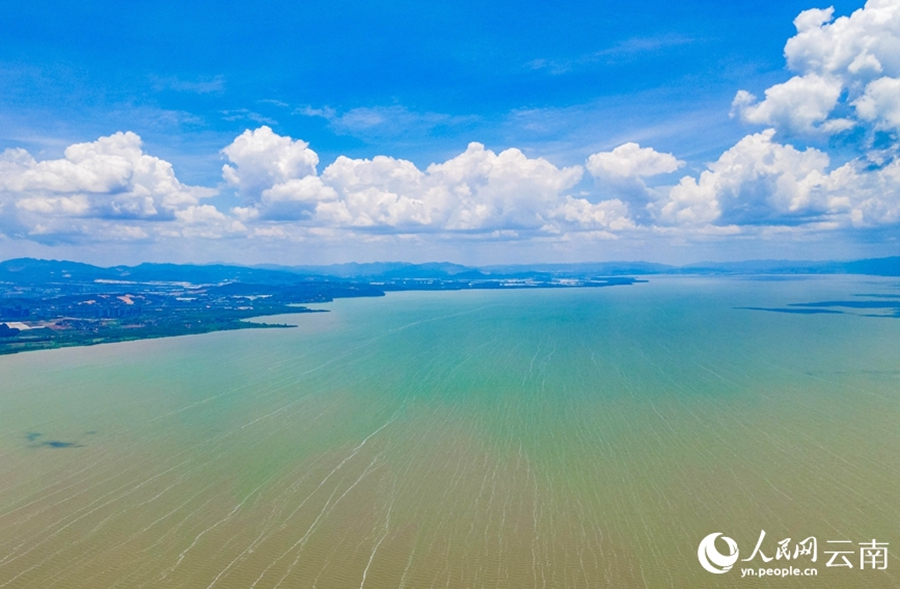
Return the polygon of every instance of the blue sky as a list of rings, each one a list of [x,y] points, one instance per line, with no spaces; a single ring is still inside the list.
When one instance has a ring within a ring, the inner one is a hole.
[[[480,3],[439,2],[215,3],[27,2],[6,7],[0,25],[0,214],[0,258],[21,255],[79,259],[104,264],[153,261],[325,263],[355,260],[448,260],[475,263],[643,259],[672,262],[769,257],[842,258],[896,254],[900,220],[900,164],[895,163],[900,125],[900,6],[896,0],[826,4],[804,2]]]

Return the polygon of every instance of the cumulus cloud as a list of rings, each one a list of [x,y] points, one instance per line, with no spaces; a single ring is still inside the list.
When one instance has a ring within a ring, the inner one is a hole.
[[[442,164],[433,164],[426,170],[435,183],[435,191],[450,203],[447,224],[449,228],[462,229],[509,226],[522,228],[539,226],[542,212],[560,201],[561,193],[571,188],[581,180],[584,170],[579,166],[558,168],[543,158],[528,158],[519,149],[511,148],[497,154],[478,143],[470,143],[466,151]]]
[[[222,169],[226,180],[237,186],[249,200],[249,206],[235,208],[234,213],[244,220],[294,220],[320,226],[417,231],[484,231],[502,229],[540,229],[564,200],[564,194],[582,179],[583,171],[580,166],[559,168],[542,158],[530,158],[517,149],[507,149],[498,154],[477,143],[471,143],[463,153],[442,163],[431,164],[423,172],[410,161],[384,156],[358,160],[341,155],[318,176],[315,169],[319,157],[303,142],[276,135],[267,127],[243,134],[222,152],[238,167],[227,165]],[[300,161],[307,165],[288,164]]]
[[[847,16],[833,19],[833,8],[804,10],[794,21],[798,34],[788,40],[785,47],[786,64],[796,75],[786,82],[769,87],[762,102],[745,90],[738,91],[733,104],[734,112],[750,123],[766,125],[795,132],[834,134],[862,123],[870,123],[898,130],[896,91],[892,92],[900,76],[900,4],[894,0],[869,0],[864,7]]]
[[[92,142],[74,144],[65,149],[64,158],[38,161],[24,149],[9,149],[0,154],[0,200],[5,231],[43,237],[49,240],[52,236],[107,235],[117,238],[143,238],[147,236],[146,229],[135,228],[134,222],[175,222],[182,212],[198,206],[201,199],[216,194],[212,189],[184,185],[176,177],[172,166],[168,161],[143,153],[141,138],[132,132],[119,132]]]
[[[863,227],[900,222],[900,160],[884,159],[878,166],[863,158],[832,169],[829,155],[812,147],[801,149],[776,141],[774,128],[746,136],[696,176],[686,175],[675,186],[647,188],[643,179],[670,174],[685,165],[673,155],[630,143],[588,157],[585,166],[560,167],[512,148],[497,153],[476,142],[457,156],[420,170],[413,162],[381,155],[366,160],[341,156],[317,174],[318,155],[306,144],[263,127],[243,133],[221,152],[229,159],[222,174],[246,203],[226,213],[200,200],[212,190],[181,185],[169,163],[144,153],[138,135],[124,132],[68,147],[63,159],[37,161],[24,150],[7,150],[0,157],[0,230],[44,242],[95,240],[215,239],[242,235],[262,239],[379,239],[383,236],[442,234],[470,240],[570,239],[576,232],[590,239],[609,239],[628,231],[686,231],[700,238],[720,237],[756,228],[807,227],[817,230],[850,226]],[[601,184],[599,194],[570,193],[581,181],[585,167]],[[639,186],[640,199],[625,188]]]
[[[731,110],[746,122],[768,126],[767,130],[744,137],[697,176],[687,176],[649,207],[654,221],[662,226],[721,227],[809,227],[818,230],[851,226],[861,227],[897,223],[900,203],[900,165],[897,133],[900,129],[900,3],[895,0],[872,0],[849,16],[834,18],[834,8],[805,10],[794,21],[798,33],[786,42],[785,57],[794,77],[766,89],[762,100],[744,90],[737,92]],[[863,130],[859,157],[834,168],[827,152],[810,147],[801,150],[774,137],[796,135],[819,139],[852,129]]]
[[[900,222],[900,41],[900,1],[872,0],[851,15],[835,18],[833,8],[805,10],[794,21],[797,33],[786,42],[785,57],[793,76],[764,90],[762,100],[745,90],[738,91],[732,103],[733,114],[766,129],[746,136],[699,172],[682,177],[675,185],[666,185],[668,176],[686,165],[673,154],[630,143],[588,157],[583,167],[560,168],[541,158],[529,158],[515,148],[496,153],[472,142],[463,154],[420,171],[412,162],[381,156],[366,160],[340,157],[317,177],[314,169],[290,179],[270,182],[241,214],[258,219],[293,218],[333,232],[339,228],[367,228],[411,232],[454,231],[461,235],[564,235],[570,231],[607,236],[628,230],[711,237],[747,232],[763,235],[795,230],[820,231],[838,228],[883,226]],[[824,141],[834,134],[863,129],[858,158],[834,165]],[[346,121],[362,129],[383,124],[383,112],[360,110]],[[569,194],[580,181],[585,168],[596,181],[594,193]],[[821,148],[791,144],[784,137],[821,141]],[[335,120],[334,111],[309,113]]]
[[[774,125],[797,132],[808,133],[819,131],[830,133],[838,132],[851,128],[854,124],[851,120],[838,118],[827,120],[837,104],[843,88],[842,81],[836,77],[824,77],[813,73],[802,76],[796,76],[784,83],[773,86],[765,90],[765,99],[758,103],[755,96],[745,91],[739,91],[733,102],[733,108],[739,111],[744,120],[751,123],[763,125]]]
[[[866,87],[865,93],[858,99],[853,102],[859,117],[867,121],[875,122],[878,128],[900,130],[900,78],[882,77],[871,82]]]
[[[657,221],[664,224],[687,225],[784,226],[814,224],[820,228],[884,224],[897,222],[900,203],[900,161],[874,171],[861,161],[853,161],[828,172],[831,158],[825,153],[813,148],[801,150],[774,141],[775,129],[769,129],[763,132],[747,136],[727,151],[696,178],[687,175],[655,207]]]
[[[659,152],[649,147],[642,148],[636,143],[630,142],[619,146],[609,152],[602,152],[590,155],[585,166],[593,176],[608,179],[645,177],[673,172],[685,164],[672,154]]]
[[[773,141],[774,129],[745,137],[725,153],[696,179],[687,175],[671,190],[668,201],[660,208],[660,219],[670,223],[690,223],[695,224],[719,221],[726,223],[749,224],[773,221],[787,215],[809,214],[812,208],[812,193],[825,177],[824,171],[830,160],[826,154],[811,148],[801,152],[789,145],[782,145]]]
[[[0,154],[0,191],[17,195],[21,208],[31,211],[82,216],[133,218],[154,218],[171,217],[176,209],[197,203],[198,199],[213,194],[211,190],[185,186],[178,181],[170,163],[143,153],[140,138],[135,133],[119,133],[92,142],[75,144],[66,148],[64,159],[37,161],[23,149],[9,149]]]
[[[68,146],[63,159],[37,161],[23,149],[9,149],[0,154],[0,190],[8,212],[16,211],[19,222],[43,228],[39,231],[46,234],[54,223],[39,218],[68,217],[111,219],[172,219],[179,209],[196,204],[202,197],[211,195],[214,191],[182,185],[177,179],[170,163],[142,152],[141,139],[135,134],[120,132],[91,142]]]
[[[371,159],[353,159],[341,156],[323,171],[322,179],[335,195],[331,202],[323,203],[318,210],[319,218],[328,225],[346,225],[360,227],[418,227],[430,226],[435,222],[441,203],[435,202],[426,203],[426,189],[425,174],[409,161],[379,155]]]
[[[224,165],[222,170],[225,180],[239,189],[242,193],[252,197],[258,196],[263,190],[292,179],[316,173],[316,167],[319,161],[317,153],[309,149],[306,142],[275,134],[269,126],[263,126],[255,130],[247,130],[221,151],[234,165]]]
[[[649,188],[645,182],[645,178],[671,173],[683,166],[684,162],[677,159],[674,155],[657,151],[649,147],[642,147],[636,143],[630,142],[619,146],[611,151],[595,153],[587,158],[586,167],[593,177],[597,180],[601,190],[629,209],[629,216],[640,224],[647,225],[653,222],[647,206],[661,196],[656,189]]]

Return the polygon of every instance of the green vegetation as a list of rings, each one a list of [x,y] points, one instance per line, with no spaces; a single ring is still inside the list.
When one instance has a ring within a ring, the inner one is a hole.
[[[388,291],[431,290],[559,288],[586,286],[596,287],[632,284],[636,280],[625,276],[599,277],[591,273],[516,271],[490,273],[448,264],[403,265],[389,264],[376,268],[362,267],[354,269],[366,275],[332,277],[298,269],[251,268],[221,265],[199,266],[162,264],[144,264],[134,267],[101,268],[72,262],[20,259],[0,263],[0,354],[34,350],[240,329],[283,327],[289,326],[244,321],[253,317],[312,312],[302,304],[329,302],[336,298],[382,296]]]

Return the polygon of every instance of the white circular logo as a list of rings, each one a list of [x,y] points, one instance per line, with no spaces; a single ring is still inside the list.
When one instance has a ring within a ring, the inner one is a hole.
[[[731,538],[724,536],[720,533],[712,533],[705,537],[700,543],[698,549],[698,558],[700,563],[704,569],[711,573],[718,574],[723,574],[729,571],[738,559],[739,553],[737,543]],[[729,549],[729,553],[726,556],[719,552],[715,545],[715,541],[720,535]]]

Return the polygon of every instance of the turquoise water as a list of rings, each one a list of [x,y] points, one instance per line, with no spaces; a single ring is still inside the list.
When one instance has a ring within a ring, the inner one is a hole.
[[[297,329],[231,332],[31,353],[0,358],[0,588],[5,587],[733,587],[900,587],[896,566],[882,571],[825,568],[826,540],[896,542],[900,521],[900,321],[881,309],[788,306],[823,301],[892,300],[900,291],[897,279],[821,277],[778,280],[723,278],[660,278],[628,287],[495,292],[396,293],[380,299],[341,300],[324,306],[332,312],[284,317]],[[741,579],[740,567],[715,576],[700,568],[696,546],[705,535],[720,531],[739,543],[742,559],[750,555],[762,529],[767,533],[762,552],[774,556],[778,540],[818,538],[817,578]],[[803,314],[741,309],[841,310],[847,313]]]

